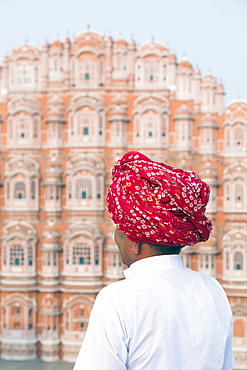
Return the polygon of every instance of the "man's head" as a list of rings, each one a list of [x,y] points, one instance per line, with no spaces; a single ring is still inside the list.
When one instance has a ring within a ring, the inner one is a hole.
[[[180,250],[181,250],[182,246],[177,246],[177,247],[165,245],[157,245],[149,243],[141,242],[137,242],[131,241],[128,237],[124,232],[117,228],[115,230],[114,238],[119,249],[122,258],[122,262],[129,267],[132,263],[144,258],[160,255],[179,254]]]
[[[107,204],[109,213],[116,225],[127,237],[131,242],[154,245],[154,249],[161,251],[161,246],[173,246],[175,251],[177,247],[181,247],[187,245],[193,245],[199,242],[206,241],[209,237],[212,226],[211,222],[205,215],[205,209],[208,202],[210,190],[207,184],[202,181],[196,173],[174,168],[165,164],[152,161],[144,155],[138,152],[131,152],[124,155],[115,165],[112,172],[112,181],[107,196]]]

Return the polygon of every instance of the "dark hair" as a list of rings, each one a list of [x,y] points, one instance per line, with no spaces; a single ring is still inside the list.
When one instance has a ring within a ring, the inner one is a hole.
[[[184,246],[185,245],[179,246],[175,246],[163,245],[159,245],[145,242],[145,244],[146,244],[150,245],[152,249],[155,253],[155,254],[160,255],[166,255],[175,254],[179,254],[181,250]],[[139,245],[139,249],[144,243],[144,242],[140,242]]]

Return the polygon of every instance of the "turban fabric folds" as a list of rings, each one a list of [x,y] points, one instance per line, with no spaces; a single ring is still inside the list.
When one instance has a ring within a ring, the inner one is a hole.
[[[210,189],[208,185],[200,179],[196,173],[174,168],[163,163],[154,162],[140,152],[129,152],[122,157],[114,166],[112,172],[112,182],[109,188],[107,196],[107,203],[108,211],[113,221],[117,226],[121,230],[128,236],[131,241],[140,242],[146,242],[159,245],[175,245],[173,246],[193,245],[199,242],[206,241],[209,237],[212,227],[212,223],[205,215],[205,209],[209,199]]]

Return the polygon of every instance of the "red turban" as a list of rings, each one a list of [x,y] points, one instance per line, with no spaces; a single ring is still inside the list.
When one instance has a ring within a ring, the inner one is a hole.
[[[212,223],[205,215],[205,209],[209,199],[210,189],[208,185],[200,179],[196,173],[174,168],[163,163],[154,162],[144,155],[138,152],[129,152],[122,157],[115,165],[112,172],[112,181],[107,196],[107,205],[109,214],[116,225],[121,230],[128,236],[131,241],[140,242],[146,242],[161,245],[193,245],[199,242],[206,241],[209,237],[212,227]]]

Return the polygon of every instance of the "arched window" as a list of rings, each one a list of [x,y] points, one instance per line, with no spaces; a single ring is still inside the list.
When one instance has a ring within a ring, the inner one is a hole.
[[[94,240],[85,235],[81,234],[65,242],[65,261],[64,267],[65,271],[74,272],[89,273],[100,272],[102,267],[102,241],[98,239]]]
[[[90,112],[86,113],[87,112],[81,112],[77,117],[77,132],[80,138],[81,136],[82,140],[87,141],[89,138],[84,136],[92,136],[90,137],[94,136],[95,124],[96,117],[94,112]]]
[[[91,251],[89,246],[85,243],[84,243],[78,242],[80,243],[75,243],[73,246],[73,265],[90,265],[91,263]]]
[[[239,251],[238,251],[234,253],[234,270],[243,270],[243,254]]]
[[[17,87],[20,88],[24,89],[26,87],[31,88],[33,84],[33,68],[29,61],[21,61],[17,66]]]
[[[244,147],[244,141],[245,133],[243,127],[242,127],[239,125],[237,125],[234,129],[234,150],[237,151],[243,151]]]
[[[178,149],[185,150],[190,150],[191,148],[191,122],[190,120],[182,119],[180,120],[176,120],[176,128],[175,126],[176,134],[176,146]]]
[[[10,249],[10,265],[14,265],[19,266],[19,265],[23,266],[24,264],[24,249],[21,245],[17,244],[14,244]]]
[[[49,77],[50,81],[58,81],[62,79],[62,60],[60,56],[59,55],[55,55],[57,56],[50,57],[49,64]]]
[[[26,186],[24,182],[22,181],[17,181],[16,183],[15,181],[14,188],[14,198],[17,199],[25,199],[26,197]]]
[[[12,146],[31,147],[39,144],[39,115],[31,116],[27,111],[24,111],[8,117],[8,145]]]
[[[26,240],[25,237],[21,238],[13,236],[12,239],[3,241],[2,254],[2,263],[1,267],[2,273],[11,273],[16,274],[22,273],[26,274],[35,272],[35,260],[36,256],[35,249],[35,239],[30,239]]]
[[[96,86],[97,72],[96,65],[96,61],[91,57],[85,57],[85,60],[84,58],[80,60],[79,59],[78,70],[78,86],[84,87],[89,86]]]
[[[84,178],[80,178],[76,180],[75,185],[75,198],[78,199],[88,199],[92,198],[92,182],[90,179]]]
[[[144,63],[144,80],[146,84],[150,84],[150,85],[154,83],[154,84],[159,82],[159,58],[147,58]]]
[[[148,111],[144,116],[143,114],[141,128],[142,126],[141,132],[142,130],[141,135],[143,143],[146,144],[157,143],[157,137],[160,125],[160,118],[157,113],[152,111]]]

